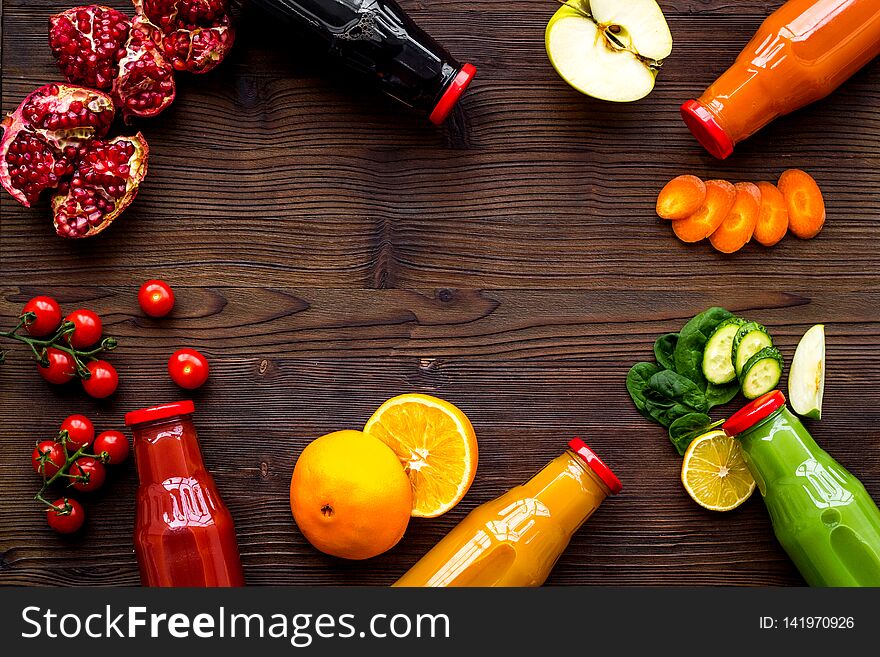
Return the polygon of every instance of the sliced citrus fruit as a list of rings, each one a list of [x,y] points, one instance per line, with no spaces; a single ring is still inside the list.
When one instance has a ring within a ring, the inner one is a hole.
[[[755,488],[755,482],[745,462],[738,441],[718,429],[706,433],[696,438],[689,446],[684,456],[681,473],[681,481],[691,498],[705,508],[717,511],[727,511],[736,508],[750,497]]]
[[[439,398],[414,393],[397,396],[385,402],[366,423],[364,431],[387,444],[396,454],[404,465],[413,488],[413,502],[412,517],[436,517],[450,510],[463,498],[472,482],[477,468],[478,452],[474,429],[465,414],[455,406]]]

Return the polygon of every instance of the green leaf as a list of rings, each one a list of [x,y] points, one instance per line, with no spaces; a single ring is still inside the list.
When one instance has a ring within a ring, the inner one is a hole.
[[[704,394],[693,381],[671,370],[663,370],[653,375],[647,383],[650,389],[674,401],[689,407],[693,410],[701,412],[709,411],[709,406]]]
[[[702,358],[706,343],[718,324],[733,316],[729,311],[719,307],[712,307],[692,318],[681,330],[673,355],[676,372],[688,378],[702,390],[706,390],[707,382],[702,372]]]
[[[728,403],[737,395],[740,390],[740,383],[736,379],[725,384],[718,384],[708,383],[706,389],[705,396],[710,408]]]
[[[653,348],[656,360],[664,369],[675,370],[673,354],[679,337],[679,333],[669,333],[659,336],[654,344]]]
[[[640,362],[633,366],[628,373],[626,381],[627,389],[637,409],[649,420],[653,420],[653,418],[647,411],[645,404],[645,392],[648,387],[648,382],[653,375],[661,371],[660,367],[654,363],[644,362]]]
[[[726,420],[720,420],[713,423],[708,415],[701,413],[691,413],[680,417],[673,422],[669,427],[669,438],[675,447],[679,454],[683,456],[687,448],[694,439],[720,425]]]

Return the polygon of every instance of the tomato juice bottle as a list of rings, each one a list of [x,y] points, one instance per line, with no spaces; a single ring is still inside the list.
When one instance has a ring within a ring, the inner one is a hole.
[[[374,81],[382,91],[406,105],[425,112],[432,123],[439,124],[443,122],[476,73],[474,65],[458,63],[446,50],[414,23],[394,0],[252,0],[253,4],[260,6],[279,18],[300,25],[315,34],[327,50],[350,68],[363,74]]]
[[[755,479],[769,513],[776,537],[810,586],[880,586],[880,511],[861,482],[818,446],[801,422],[785,405],[785,396],[779,391],[774,391],[756,399],[732,416],[724,425],[724,431],[739,440],[745,460]]]
[[[245,585],[232,516],[220,496],[213,479],[205,468],[192,418],[194,406],[190,400],[133,411],[125,416],[134,436],[134,449],[140,484],[138,490],[134,541],[142,582],[146,586],[171,587],[224,587]]]
[[[731,67],[710,86],[698,100],[689,100],[681,106],[682,116],[695,137],[715,157],[724,158],[731,154],[736,143],[745,139],[776,118],[827,96],[863,66],[880,54],[880,0],[789,0],[766,19]]]
[[[569,442],[569,449],[548,464],[529,481],[512,489],[500,497],[475,509],[393,585],[407,587],[466,587],[541,586],[575,533],[609,495],[619,493],[622,485],[615,475],[582,440],[576,438]]]

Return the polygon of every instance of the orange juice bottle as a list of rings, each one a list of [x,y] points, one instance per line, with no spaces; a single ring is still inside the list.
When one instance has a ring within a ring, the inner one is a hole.
[[[621,489],[621,483],[613,473],[582,440],[575,438],[569,444],[569,449],[548,464],[528,482],[475,509],[403,576],[393,585],[410,587],[483,586],[539,586],[543,584],[574,533],[592,514],[609,494],[617,494]]]
[[[827,96],[858,70],[880,53],[880,0],[789,0],[766,19],[731,67],[696,100],[689,100],[681,106],[682,116],[693,134],[713,156],[727,158],[736,143],[750,136],[774,119]]]

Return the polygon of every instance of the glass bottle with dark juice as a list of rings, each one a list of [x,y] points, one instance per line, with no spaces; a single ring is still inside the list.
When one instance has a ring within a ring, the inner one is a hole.
[[[476,73],[474,65],[458,63],[447,51],[413,22],[394,0],[252,0],[252,4],[262,7],[278,18],[306,27],[326,45],[328,51],[349,67],[371,78],[383,91],[406,105],[423,111],[435,125],[443,122]]]
[[[194,405],[190,400],[133,411],[126,415],[126,424],[132,428],[136,462],[140,483],[138,490],[134,542],[144,586],[172,587],[217,587],[244,586],[244,580],[232,517],[204,464],[192,419]]]

